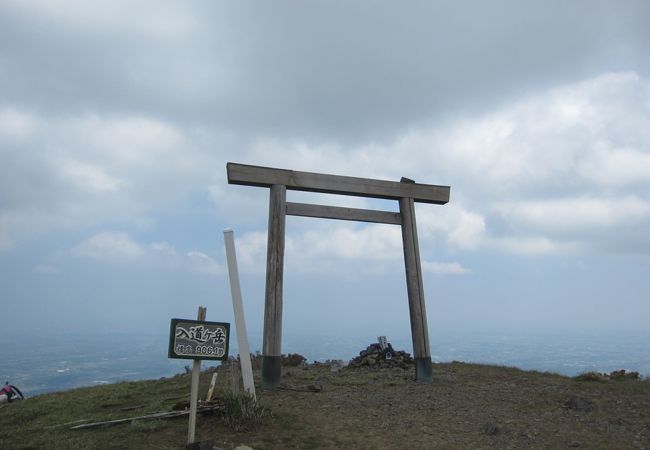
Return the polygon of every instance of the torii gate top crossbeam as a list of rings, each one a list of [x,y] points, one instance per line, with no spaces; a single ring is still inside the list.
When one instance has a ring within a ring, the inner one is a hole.
[[[270,168],[232,163],[227,164],[228,183],[233,184],[263,187],[270,187],[274,185],[284,185],[287,189],[293,190],[355,196],[397,200],[404,198],[410,198],[416,202],[436,204],[445,204],[449,201],[450,187],[415,183],[407,183],[343,176]]]

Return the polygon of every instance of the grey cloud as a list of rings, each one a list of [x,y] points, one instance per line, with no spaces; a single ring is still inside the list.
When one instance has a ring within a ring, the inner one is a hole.
[[[511,99],[526,91],[577,79],[615,67],[647,73],[649,67],[644,54],[650,35],[644,22],[650,13],[648,2],[500,2],[413,2],[402,4],[387,2],[276,2],[196,3],[190,28],[174,38],[144,32],[150,19],[145,8],[136,9],[126,24],[89,17],[85,25],[81,19],[74,26],[47,15],[6,5],[0,19],[1,56],[0,87],[6,94],[3,101],[47,108],[51,111],[98,109],[105,112],[140,112],[254,134],[338,140],[390,138],[405,127],[442,116],[481,109]],[[174,7],[164,3],[163,8],[173,21]]]

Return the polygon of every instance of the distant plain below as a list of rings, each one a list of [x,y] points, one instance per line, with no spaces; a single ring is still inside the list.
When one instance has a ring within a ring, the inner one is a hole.
[[[4,343],[2,363],[0,367],[0,381],[7,381],[18,386],[28,395],[129,380],[154,379],[184,372],[189,360],[171,360],[167,358],[168,336],[154,333],[107,333],[103,334],[61,334],[43,339],[32,336],[0,335]],[[575,333],[549,333],[545,334],[469,332],[438,332],[430,335],[432,359],[434,363],[457,361],[502,365],[572,376],[589,371],[606,372],[622,369],[639,372],[646,377],[650,377],[650,332],[601,333],[597,334]],[[375,342],[377,336],[362,334],[358,336],[322,335],[310,335],[288,332],[284,334],[283,353],[300,353],[310,361],[324,361],[330,359],[350,360],[368,345]],[[395,349],[412,352],[410,335],[387,336]],[[250,335],[251,352],[261,350],[261,334]],[[237,355],[236,334],[232,329],[230,355]],[[204,361],[204,367],[216,365],[211,361]]]

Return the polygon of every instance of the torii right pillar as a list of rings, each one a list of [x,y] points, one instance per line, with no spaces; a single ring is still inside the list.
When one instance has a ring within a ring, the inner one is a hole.
[[[409,307],[411,330],[417,381],[426,382],[433,382],[432,367],[423,284],[414,203],[413,198],[401,198],[399,202],[402,221],[402,235],[404,254],[407,290]],[[407,179],[402,179],[402,182],[413,182]]]

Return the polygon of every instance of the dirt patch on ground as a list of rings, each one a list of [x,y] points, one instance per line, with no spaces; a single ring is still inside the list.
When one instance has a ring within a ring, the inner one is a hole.
[[[328,364],[284,369],[283,389],[259,392],[260,399],[274,411],[275,419],[248,437],[253,448],[353,448],[357,449],[454,448],[578,448],[600,449],[650,448],[650,383],[635,381],[584,382],[556,375],[522,371],[510,368],[453,363],[434,365],[435,381],[427,385],[413,381],[413,371],[399,368],[343,368],[334,372]]]

